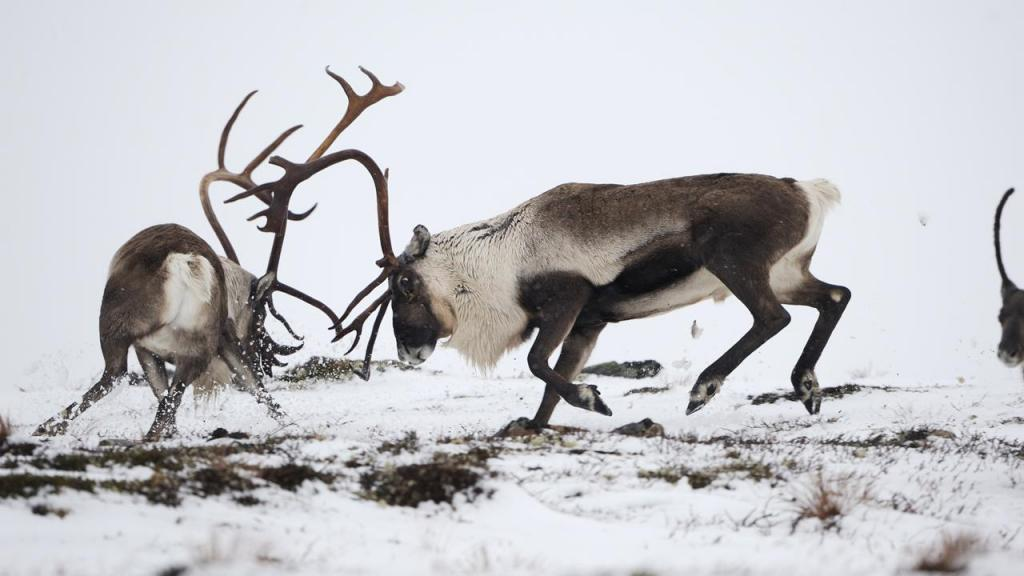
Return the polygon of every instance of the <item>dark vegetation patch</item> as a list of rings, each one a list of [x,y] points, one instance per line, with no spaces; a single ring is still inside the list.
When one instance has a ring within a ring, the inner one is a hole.
[[[886,386],[871,386],[848,383],[839,386],[827,387],[821,388],[822,397],[826,399],[836,399],[866,390],[894,391],[897,388]],[[753,405],[772,404],[779,400],[784,400],[794,402],[799,402],[801,397],[794,391],[786,393],[766,393],[755,396],[747,396]]]
[[[319,481],[329,484],[334,481],[334,476],[317,471],[305,464],[288,463],[280,466],[263,468],[258,471],[260,478],[293,492],[306,481]]]
[[[640,379],[653,377],[658,375],[663,369],[662,365],[658,362],[654,360],[642,360],[644,361],[607,362],[586,367],[580,372],[583,374],[617,377],[632,379]]]
[[[95,492],[96,482],[92,480],[66,476],[54,475],[18,474],[10,474],[8,475],[0,475],[0,499],[30,498],[40,494],[59,493],[66,489],[88,492]]]
[[[708,486],[721,477],[730,478],[742,477],[757,482],[767,480],[775,480],[780,479],[769,463],[740,458],[735,458],[723,464],[702,469],[696,469],[681,465],[674,465],[652,470],[641,470],[637,476],[644,479],[662,480],[671,484],[675,484],[685,478],[692,489],[700,489]]]
[[[415,453],[419,448],[420,444],[418,436],[415,431],[407,431],[400,439],[394,440],[389,440],[382,442],[378,449],[380,453],[397,454],[405,452]]]
[[[439,452],[434,454],[430,462],[410,465],[376,467],[360,475],[360,484],[365,498],[393,506],[416,507],[423,502],[446,503],[451,504],[456,495],[461,494],[470,502],[481,496],[490,496],[491,492],[484,489],[480,483],[487,471],[488,461],[497,453],[490,448],[476,447],[464,453],[453,453]]]
[[[191,484],[195,493],[201,496],[215,496],[226,493],[243,492],[250,490],[253,486],[252,481],[248,478],[241,475],[235,467],[225,461],[218,461],[207,467],[196,469],[191,475]]]
[[[248,494],[254,488],[271,484],[292,492],[307,481],[314,480],[330,484],[336,479],[333,475],[319,472],[302,463],[291,462],[277,466],[267,466],[236,461],[230,458],[236,455],[268,455],[288,452],[280,446],[285,441],[305,438],[285,438],[281,437],[255,442],[220,443],[195,446],[137,446],[126,448],[114,448],[49,455],[34,449],[21,453],[7,452],[0,461],[0,468],[13,469],[36,468],[38,473],[19,472],[0,476],[0,500],[11,498],[28,498],[41,494],[55,493],[67,489],[94,493],[99,490],[143,496],[151,503],[177,507],[185,493],[203,497],[230,495],[241,505],[255,505],[260,501]],[[143,480],[112,480],[98,481],[73,475],[85,471],[89,467],[108,469],[142,467],[151,469],[149,477]]]
[[[348,381],[363,371],[363,361],[343,358],[333,358],[321,356],[314,356],[305,362],[292,367],[277,379],[294,383],[312,380],[333,380]],[[371,361],[371,370],[380,373],[390,370],[398,370],[405,371],[418,369],[410,365],[393,360],[381,360],[379,361]]]

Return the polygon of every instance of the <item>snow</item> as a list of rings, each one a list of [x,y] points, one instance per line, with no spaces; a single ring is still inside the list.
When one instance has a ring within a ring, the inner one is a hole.
[[[526,439],[491,440],[487,437],[512,418],[532,412],[543,388],[530,378],[489,378],[420,371],[377,373],[372,381],[322,382],[294,388],[274,384],[273,391],[294,422],[282,430],[243,392],[225,392],[212,406],[198,407],[187,396],[179,418],[180,436],[168,445],[204,445],[212,428],[311,438],[286,442],[269,461],[295,459],[341,475],[332,485],[309,481],[294,493],[271,487],[257,489],[260,505],[245,508],[225,496],[185,496],[180,507],[172,508],[101,490],[96,494],[72,492],[0,501],[1,574],[154,574],[171,567],[188,566],[193,574],[685,574],[881,574],[906,569],[944,534],[971,534],[984,543],[970,563],[971,574],[1007,574],[1024,561],[1024,462],[1023,385],[1017,372],[995,380],[918,381],[888,377],[852,378],[863,390],[837,399],[826,398],[820,416],[808,416],[797,402],[752,405],[748,396],[767,391],[762,381],[732,381],[700,414],[683,416],[688,394],[685,373],[669,368],[651,381],[590,376],[617,414],[609,419],[563,405],[556,411],[555,423],[585,430]],[[361,497],[355,471],[340,463],[362,456],[400,464],[429,461],[435,452],[465,449],[445,437],[469,438],[466,445],[501,445],[483,482],[490,496],[411,508],[390,507]],[[156,407],[148,389],[127,386],[73,423],[67,436],[47,442],[46,454],[97,446],[105,438],[140,438]],[[844,480],[854,502],[835,530],[809,519],[796,524],[796,497],[809,487],[818,468],[827,480]],[[20,407],[12,416],[18,439],[81,390],[51,385],[5,395],[2,403]],[[680,466],[701,470],[735,461],[767,463],[778,477],[758,482],[742,473],[723,474],[703,489],[642,476],[640,472]],[[861,447],[842,443],[924,427],[940,431],[923,445]],[[613,427],[649,416],[666,427],[666,438],[633,438],[610,434]],[[382,440],[396,440],[409,430],[417,433],[420,445],[413,453],[387,454],[378,450]],[[30,506],[42,502],[71,511],[65,518],[33,515]],[[629,390],[650,385],[671,387],[666,393],[625,395]],[[862,501],[852,496],[863,488],[870,494]]]

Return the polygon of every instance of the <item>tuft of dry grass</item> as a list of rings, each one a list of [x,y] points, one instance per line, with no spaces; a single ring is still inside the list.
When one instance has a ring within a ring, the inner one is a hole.
[[[12,428],[8,419],[0,415],[0,446],[5,445],[12,431]]]
[[[951,534],[945,533],[936,544],[924,552],[914,565],[914,570],[921,572],[944,573],[960,573],[966,569],[971,556],[978,551],[979,543],[977,538],[968,534]]]
[[[796,515],[791,526],[794,531],[801,521],[809,519],[817,519],[824,530],[839,530],[841,519],[857,506],[870,499],[870,485],[863,482],[850,475],[846,475],[827,479],[822,471],[818,470],[803,490],[797,493],[795,499]]]

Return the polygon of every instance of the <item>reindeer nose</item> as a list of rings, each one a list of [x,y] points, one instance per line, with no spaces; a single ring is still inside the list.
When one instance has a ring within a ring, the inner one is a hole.
[[[999,349],[998,356],[1001,361],[1008,366],[1013,367],[1020,363],[1020,359],[1019,355],[1014,353],[1008,352],[1003,349]]]

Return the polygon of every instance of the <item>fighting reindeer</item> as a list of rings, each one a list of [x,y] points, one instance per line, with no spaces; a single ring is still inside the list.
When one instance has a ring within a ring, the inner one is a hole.
[[[560,398],[579,408],[612,415],[595,386],[573,384],[606,324],[660,314],[710,298],[721,299],[734,294],[753,316],[753,326],[726,352],[701,373],[691,390],[687,415],[701,409],[720,390],[726,377],[749,355],[790,323],[784,305],[810,306],[820,315],[791,375],[792,384],[809,413],[819,413],[821,396],[814,368],[851,297],[850,289],[818,280],[808,270],[827,211],[841,199],[838,189],[826,180],[803,181],[752,174],[715,174],[628,185],[571,183],[560,185],[497,217],[432,235],[424,226],[417,226],[405,251],[396,258],[389,248],[386,197],[378,196],[378,221],[384,257],[378,262],[382,273],[356,296],[341,319],[385,280],[388,289],[342,331],[359,331],[372,310],[378,310],[371,343],[387,303],[393,299],[393,325],[400,359],[415,365],[427,360],[441,338],[475,365],[486,368],[537,332],[527,358],[530,371],[546,384],[543,400],[529,425],[545,427]],[[560,345],[562,351],[553,369],[548,359]]]
[[[994,241],[997,265],[1001,278],[1001,288],[1002,306],[999,313],[999,320],[1002,330],[1002,334],[998,350],[999,359],[1011,367],[1015,367],[1024,362],[1024,293],[1014,282],[1009,279],[1004,266],[1001,248],[1001,218],[1004,207],[1010,196],[1014,193],[1014,189],[1010,188],[1004,193],[996,209],[994,227]]]
[[[218,149],[218,168],[202,177],[199,193],[204,210],[227,255],[221,259],[206,242],[186,228],[172,224],[154,226],[141,231],[118,250],[111,264],[100,312],[100,342],[106,366],[100,380],[85,393],[80,402],[72,404],[35,430],[37,435],[64,433],[69,423],[110,392],[126,373],[128,347],[133,347],[160,406],[146,439],[155,440],[174,434],[177,409],[187,385],[222,378],[227,373],[280,421],[285,415],[263,386],[262,374],[270,375],[273,366],[285,365],[276,357],[296,352],[299,346],[282,346],[274,342],[264,327],[267,311],[280,321],[293,337],[299,338],[273,306],[273,292],[282,292],[318,308],[336,325],[339,317],[322,302],[276,279],[288,220],[305,220],[317,206],[297,215],[289,210],[291,194],[265,192],[252,179],[252,172],[300,126],[286,130],[251,161],[240,173],[225,168],[225,150],[232,126],[254,92],[244,98],[223,128]],[[252,194],[268,206],[249,219],[266,218],[259,230],[275,234],[266,273],[258,279],[239,265],[236,253],[214,213],[209,198],[209,185],[222,180],[251,191],[226,200],[232,202]],[[360,96],[344,79],[327,69],[327,73],[341,85],[349,101],[344,116],[312,154],[309,161],[319,159],[343,130],[373,103],[402,91],[401,83],[385,87],[371,72],[361,69],[373,82],[369,92]],[[167,386],[166,362],[175,364],[174,380]]]

